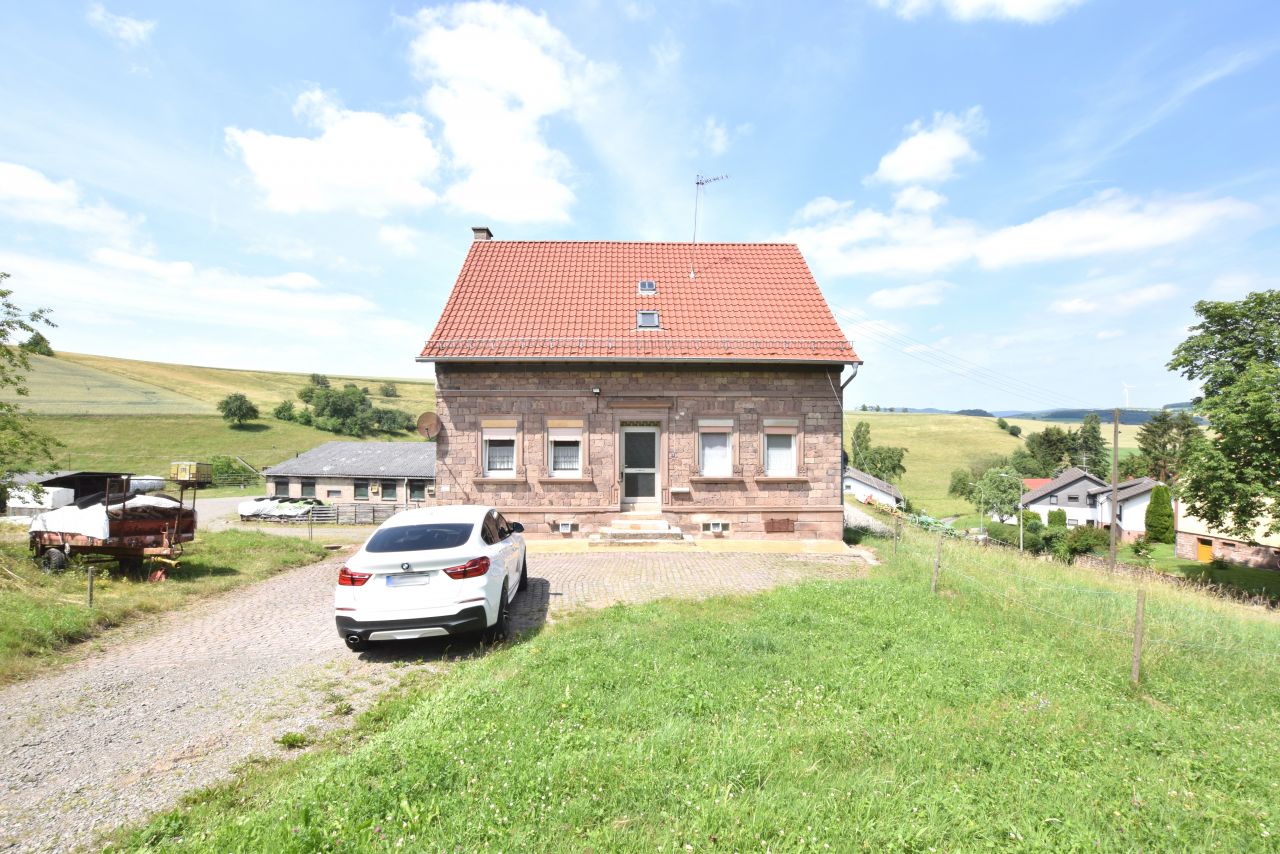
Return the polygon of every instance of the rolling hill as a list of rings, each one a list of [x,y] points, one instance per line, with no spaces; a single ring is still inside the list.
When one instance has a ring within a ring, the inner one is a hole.
[[[845,413],[846,432],[845,441],[851,464],[857,466],[856,457],[849,442],[854,423],[865,420],[870,426],[873,444],[905,447],[909,450],[904,461],[906,474],[898,486],[916,507],[936,516],[960,515],[973,512],[972,504],[947,495],[951,471],[984,457],[1009,454],[1023,442],[996,427],[995,419],[956,415],[935,415],[850,411]],[[1021,427],[1024,435],[1055,425],[1044,421],[1011,418],[1006,420]],[[1120,451],[1136,447],[1137,426],[1121,424]],[[1110,440],[1110,426],[1104,425],[1104,438]]]
[[[159,474],[165,472],[170,461],[185,459],[207,459],[215,455],[239,456],[256,467],[274,464],[339,436],[297,424],[275,420],[267,414],[276,403],[291,398],[309,381],[307,374],[200,367],[67,353],[53,358],[33,355],[28,381],[31,394],[23,399],[9,393],[2,399],[15,400],[36,415],[40,428],[63,444],[54,461],[58,468],[118,470]],[[335,387],[349,381],[370,389],[376,405],[416,414],[434,409],[434,385],[430,381],[329,375]],[[232,428],[217,415],[216,402],[232,392],[242,392],[264,412],[264,418],[238,429]],[[391,398],[378,397],[379,383],[395,382],[399,396]],[[380,440],[421,441],[415,433],[368,437]]]

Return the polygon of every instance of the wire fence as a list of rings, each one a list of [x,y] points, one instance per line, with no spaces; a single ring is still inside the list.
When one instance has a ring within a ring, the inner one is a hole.
[[[1144,646],[1153,646],[1240,657],[1270,663],[1280,661],[1280,649],[1251,644],[1248,640],[1233,642],[1198,641],[1146,633],[1148,618],[1146,607],[1147,581],[1156,577],[1165,578],[1164,574],[1147,570],[1135,577],[1119,571],[1115,576],[1135,585],[1127,590],[1085,585],[1065,584],[995,565],[995,560],[984,560],[978,569],[962,566],[960,561],[946,559],[957,554],[944,548],[947,538],[940,532],[935,532],[938,537],[930,591],[937,593],[940,586],[955,585],[947,579],[959,580],[964,589],[1002,601],[1011,607],[1044,616],[1077,629],[1132,640],[1131,680],[1136,684],[1139,680]],[[1078,595],[1092,613],[1091,617],[1070,613],[1066,604]],[[1106,623],[1106,615],[1133,614],[1132,619]],[[1006,580],[1006,589],[1001,589],[999,581],[981,577],[989,573]],[[1173,615],[1180,625],[1188,625],[1183,615]],[[979,545],[966,543],[958,547],[980,549]],[[1035,597],[1055,597],[1046,602]],[[1168,627],[1171,622],[1166,619],[1161,625]]]

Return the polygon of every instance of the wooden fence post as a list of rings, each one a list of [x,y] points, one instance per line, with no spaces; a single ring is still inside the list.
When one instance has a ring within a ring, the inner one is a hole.
[[[894,555],[897,556],[898,552],[899,543],[901,536],[902,521],[900,517],[895,517]]]
[[[1137,593],[1136,612],[1133,649],[1131,667],[1131,681],[1135,686],[1139,683],[1144,630],[1145,604],[1145,588],[1140,588]]]
[[[940,569],[940,565],[944,536],[940,532],[939,537],[933,570],[931,584],[931,594],[936,594]]]
[[[93,606],[94,580],[94,565],[90,561],[87,565],[88,580],[87,597],[87,606],[92,609]]]

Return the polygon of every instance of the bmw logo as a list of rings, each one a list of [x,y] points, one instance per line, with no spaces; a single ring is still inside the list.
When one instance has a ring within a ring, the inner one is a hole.
[[[411,569],[411,565],[410,564],[406,562],[407,563],[402,563],[400,567],[401,569],[407,571]]]

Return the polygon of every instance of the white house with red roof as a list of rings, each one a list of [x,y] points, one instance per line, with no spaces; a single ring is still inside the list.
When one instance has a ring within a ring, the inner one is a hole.
[[[492,503],[531,532],[570,536],[592,534],[841,537],[843,515],[841,494],[842,370],[861,362],[838,326],[799,250],[791,244],[718,244],[493,240],[489,229],[479,228],[436,328],[418,358],[435,366],[441,433],[437,440],[437,501]]]

